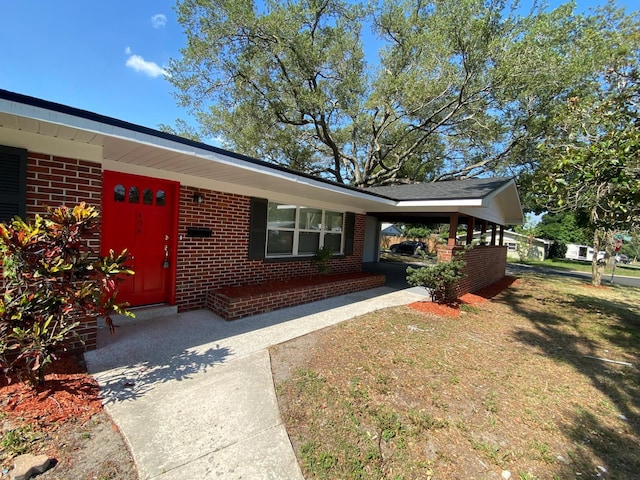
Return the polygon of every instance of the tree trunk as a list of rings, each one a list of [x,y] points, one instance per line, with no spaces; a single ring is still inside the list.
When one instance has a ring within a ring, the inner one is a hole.
[[[594,251],[592,261],[592,285],[597,286],[601,286],[602,277],[606,263],[607,262],[598,263],[598,254],[601,249],[602,242],[604,233],[597,229],[594,232],[593,247]]]

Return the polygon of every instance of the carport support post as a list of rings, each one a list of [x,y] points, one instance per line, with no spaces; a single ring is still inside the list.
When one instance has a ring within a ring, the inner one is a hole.
[[[472,244],[475,225],[475,218],[468,215],[467,220],[467,224],[466,241],[466,245],[470,245]]]
[[[503,246],[504,242],[504,226],[500,224],[499,244],[499,246]]]
[[[486,239],[487,221],[485,220],[484,219],[481,223],[481,231],[480,240],[481,244],[485,244],[486,246]]]
[[[457,230],[459,222],[459,217],[457,213],[452,213],[450,216],[450,222],[449,235],[447,243],[447,247],[448,246],[452,247],[456,245],[456,238]]]
[[[493,246],[497,245],[496,244],[496,237],[497,225],[494,223],[492,223],[491,228],[491,241],[490,245]]]

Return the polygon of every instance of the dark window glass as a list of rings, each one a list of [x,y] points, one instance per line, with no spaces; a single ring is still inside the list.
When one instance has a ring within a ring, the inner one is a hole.
[[[124,202],[125,200],[125,187],[121,184],[119,184],[114,187],[114,201],[117,202]]]
[[[139,191],[138,187],[132,186],[129,190],[129,203],[139,203]]]
[[[151,189],[145,188],[143,194],[143,204],[148,205],[152,205],[153,203],[153,196],[154,198],[153,192]]]
[[[286,254],[291,255],[293,251],[293,243],[294,231],[269,230],[268,235],[267,254],[279,254],[281,255]]]
[[[159,206],[165,206],[166,199],[165,192],[162,190],[158,190],[156,193],[156,205]]]

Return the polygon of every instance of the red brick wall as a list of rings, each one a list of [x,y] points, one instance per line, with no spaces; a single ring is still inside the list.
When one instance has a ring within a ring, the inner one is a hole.
[[[31,218],[38,214],[45,214],[48,206],[55,208],[64,205],[71,207],[83,201],[99,209],[101,208],[102,174],[101,165],[83,160],[60,157],[32,152],[28,152],[27,159],[27,180],[26,209],[27,217]],[[84,343],[76,342],[72,345],[72,350],[90,350],[96,348],[96,319],[86,318],[81,321],[77,331]],[[97,230],[89,240],[89,244],[98,254],[100,245],[100,235]],[[4,285],[0,277],[0,289]]]
[[[226,286],[261,283],[271,280],[300,277],[317,273],[317,269],[309,259],[292,261],[248,260],[248,247],[250,204],[250,198],[239,195],[222,193],[182,186],[180,194],[178,240],[177,281],[176,299],[179,311],[202,308],[206,306],[206,291]],[[364,236],[364,215],[357,215],[356,219],[354,248],[353,255],[344,258],[332,260],[330,266],[332,274],[361,271]],[[212,238],[201,238],[187,237],[188,226],[211,228]],[[202,203],[196,203],[192,200],[196,192],[202,197]]]
[[[207,307],[226,320],[233,320],[256,314],[263,313],[287,307],[316,301],[332,297],[383,286],[385,282],[384,275],[372,275],[359,278],[349,278],[341,279],[340,275],[330,275],[336,279],[325,284],[302,286],[277,292],[272,292],[235,298],[230,297],[218,290],[212,290],[207,293]]]
[[[317,269],[309,259],[290,261],[251,261],[247,259],[248,249],[249,215],[250,199],[244,196],[182,186],[180,190],[176,284],[176,302],[180,311],[205,307],[207,290],[225,286],[264,282],[273,279],[295,278],[317,273]],[[74,205],[83,201],[101,210],[102,176],[101,165],[87,161],[29,152],[27,174],[27,216],[46,213],[46,206]],[[364,237],[365,215],[356,215],[353,255],[330,261],[331,273],[345,273],[361,271]],[[188,226],[212,228],[212,238],[186,237]],[[99,232],[89,244],[99,251]],[[194,192],[202,195],[203,203],[197,203],[193,201]]]
[[[438,262],[443,262],[450,261],[453,255],[458,252],[464,252],[464,259],[466,263],[464,271],[465,277],[458,282],[457,290],[458,295],[473,292],[492,284],[500,280],[505,276],[507,252],[507,246],[477,246],[465,252],[463,247],[454,247],[443,245],[438,248]]]
[[[102,165],[82,160],[60,157],[44,154],[29,152],[27,162],[27,216],[32,217],[37,214],[45,214],[47,206],[56,207],[63,205],[71,207],[83,202],[96,207],[100,212],[101,206],[102,180]],[[89,242],[90,247],[99,253],[100,241],[100,234],[96,230]]]

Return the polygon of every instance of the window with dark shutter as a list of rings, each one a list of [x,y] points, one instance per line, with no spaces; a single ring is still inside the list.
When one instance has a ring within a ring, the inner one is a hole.
[[[27,150],[4,146],[0,146],[0,222],[7,222],[17,215],[23,218],[26,218],[26,185],[27,163]]]
[[[249,244],[248,258],[251,260],[260,260],[265,258],[268,205],[268,200],[259,198],[251,198],[250,211],[250,221]]]

